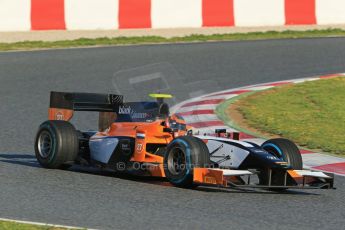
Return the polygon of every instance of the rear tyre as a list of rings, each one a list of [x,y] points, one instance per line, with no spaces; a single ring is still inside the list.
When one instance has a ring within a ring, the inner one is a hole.
[[[55,120],[53,121],[47,121],[41,124],[37,133],[35,143],[35,154],[37,159],[41,166],[46,168],[57,169],[68,169],[74,162],[77,157],[79,149],[79,144],[78,140],[77,133],[74,127],[71,123],[64,121],[59,121]]]
[[[175,139],[168,145],[166,152],[164,156],[164,169],[166,177],[172,184],[179,187],[188,188],[192,188],[198,186],[193,183],[193,169],[198,167],[203,168],[208,167],[210,163],[210,158],[208,149],[205,143],[201,140],[195,137],[191,136],[183,136]]]
[[[283,161],[287,162],[292,169],[299,170],[303,169],[303,163],[301,155],[299,150],[297,146],[291,140],[280,138],[272,139],[267,141],[263,143],[261,147],[265,150]],[[284,173],[286,172],[280,171],[273,171],[272,176],[271,185],[282,185],[284,182]],[[268,185],[269,169],[262,169],[262,170],[259,176],[259,180],[261,185]],[[288,178],[287,185],[294,185],[295,182]],[[284,188],[277,189],[269,189],[275,191],[282,191],[287,190]]]

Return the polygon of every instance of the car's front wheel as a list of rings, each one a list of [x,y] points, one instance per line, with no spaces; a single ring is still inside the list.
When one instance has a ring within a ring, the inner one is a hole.
[[[193,169],[199,167],[203,168],[208,166],[210,162],[210,158],[208,149],[205,143],[201,140],[195,137],[191,136],[183,136],[175,139],[168,145],[166,152],[164,156],[164,169],[166,177],[172,184],[179,187],[190,188],[195,187],[195,184],[193,182]]]
[[[298,148],[293,142],[287,139],[281,138],[275,138],[277,139],[272,139],[267,141],[262,144],[262,148],[266,150],[268,152],[284,161],[288,162],[292,169],[301,170],[303,167],[302,157]]]
[[[272,139],[267,141],[263,143],[261,147],[268,152],[283,161],[287,162],[290,168],[295,170],[299,170],[303,169],[303,163],[301,155],[299,150],[295,143],[287,139],[281,138]],[[280,186],[284,185],[285,176],[284,175],[285,171],[272,171],[271,179],[269,179],[269,174],[270,176],[269,169],[261,169],[259,176],[259,181],[260,185],[268,185],[269,181],[271,181],[271,185],[276,186]],[[295,185],[294,181],[288,178],[287,177],[286,185]],[[287,190],[284,188],[277,189],[272,189],[270,190],[281,191]]]

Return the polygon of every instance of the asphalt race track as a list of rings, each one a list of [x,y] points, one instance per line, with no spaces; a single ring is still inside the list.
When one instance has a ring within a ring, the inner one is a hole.
[[[133,85],[135,91],[120,82],[120,86],[115,83],[124,79],[141,76],[145,79],[159,79],[168,91],[177,95],[177,101],[202,93],[247,85],[251,84],[334,73],[345,72],[345,38],[326,38],[321,39],[278,40],[247,42],[227,42],[163,45],[153,45],[23,52],[0,53],[0,122],[1,126],[0,141],[0,217],[104,229],[124,228],[157,229],[177,228],[210,229],[343,229],[345,225],[345,178],[335,177],[337,190],[299,191],[291,191],[285,194],[277,194],[268,192],[231,190],[227,191],[202,188],[195,190],[187,190],[169,186],[167,182],[148,179],[140,180],[134,177],[126,177],[96,170],[87,170],[74,167],[68,171],[51,170],[41,169],[33,155],[33,141],[38,125],[46,119],[50,90],[93,92],[114,92],[116,89],[130,98],[139,97],[156,87],[152,83]],[[79,128],[85,129],[96,127],[96,114],[86,113],[76,117],[75,122]]]

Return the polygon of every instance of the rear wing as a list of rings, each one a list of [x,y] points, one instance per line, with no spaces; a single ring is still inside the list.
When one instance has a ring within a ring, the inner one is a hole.
[[[74,111],[95,111],[105,113],[113,113],[118,111],[119,106],[123,104],[123,96],[119,95],[109,94],[81,93],[52,92],[51,92],[50,97],[49,120],[60,120],[69,121],[73,116]]]

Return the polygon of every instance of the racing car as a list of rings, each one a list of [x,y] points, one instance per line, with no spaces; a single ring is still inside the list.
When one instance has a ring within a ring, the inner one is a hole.
[[[301,155],[296,145],[289,140],[280,138],[268,140],[260,146],[254,143],[239,140],[225,130],[215,130],[213,135],[196,135],[192,127],[188,126],[183,118],[176,114],[170,114],[169,107],[164,99],[173,97],[167,94],[150,94],[157,100],[136,102],[124,102],[122,95],[108,94],[80,93],[51,92],[48,120],[40,124],[35,141],[35,154],[39,164],[45,168],[54,169],[66,169],[75,164],[91,167],[97,167],[139,175],[165,178],[173,185],[185,188],[194,188],[200,185],[230,188],[258,188],[274,190],[299,189],[328,189],[333,188],[334,175],[323,172],[304,170]],[[70,123],[75,111],[92,111],[99,112],[98,130],[92,131],[79,131]]]

